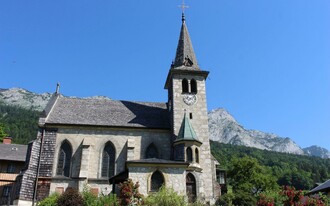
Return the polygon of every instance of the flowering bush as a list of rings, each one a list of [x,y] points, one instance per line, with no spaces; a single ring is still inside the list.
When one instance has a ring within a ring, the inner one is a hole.
[[[142,197],[143,199],[143,195],[139,193],[138,189],[140,185],[138,184],[140,183],[136,182],[135,185],[131,179],[129,179],[123,183],[120,183],[119,187],[120,189],[120,191],[121,205],[126,206],[138,205],[142,205],[143,202]]]
[[[276,205],[274,203],[274,199],[270,197],[268,197],[264,194],[260,194],[258,202],[257,201],[257,206],[272,206]]]

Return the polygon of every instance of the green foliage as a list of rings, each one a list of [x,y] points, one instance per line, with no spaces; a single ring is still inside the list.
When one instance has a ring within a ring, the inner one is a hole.
[[[294,186],[299,189],[310,190],[315,182],[323,182],[330,178],[330,159],[324,159],[317,157],[303,156],[269,151],[253,148],[220,143],[211,141],[211,151],[214,156],[221,164],[224,168],[229,169],[232,167],[234,159],[240,158],[247,156],[257,159],[260,165],[266,167],[268,173],[275,177],[277,182],[280,186],[289,185]]]
[[[144,202],[142,200],[143,196],[144,195],[140,194],[138,189],[140,185],[139,184],[138,182],[134,184],[132,180],[130,179],[129,179],[123,183],[120,183],[119,187],[120,189],[120,191],[121,205],[140,205]]]
[[[52,194],[46,198],[36,204],[39,206],[57,206],[57,201],[60,195],[58,193],[54,193]]]
[[[115,206],[119,205],[118,201],[115,194],[111,194],[107,195],[102,194],[98,197],[97,195],[93,194],[87,184],[86,184],[83,189],[82,196],[83,196],[84,204],[86,206]]]
[[[57,205],[62,206],[73,206],[71,205],[80,206],[84,206],[84,200],[81,194],[75,189],[68,189],[58,198],[57,203]]]
[[[85,184],[83,189],[82,196],[84,201],[84,205],[87,206],[96,206],[98,201],[98,199],[97,195],[93,194],[87,184]]]
[[[4,124],[0,122],[0,140],[2,144],[3,138],[8,136],[6,132],[5,131],[5,125]]]
[[[185,201],[184,196],[179,195],[171,188],[167,188],[164,186],[162,186],[159,191],[148,196],[144,201],[144,205],[149,206],[167,206],[171,205],[180,206],[186,206],[186,202]]]
[[[30,109],[25,109],[21,107],[17,106],[6,105],[0,102],[0,139],[5,134],[9,134],[4,136],[9,136],[13,138],[13,142],[19,144],[26,144],[32,140],[36,138],[38,129],[38,120],[40,112]]]

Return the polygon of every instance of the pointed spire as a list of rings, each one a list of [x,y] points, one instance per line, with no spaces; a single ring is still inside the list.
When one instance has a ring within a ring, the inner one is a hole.
[[[187,116],[186,115],[186,111],[184,115],[184,116],[176,141],[184,140],[188,140],[198,141],[198,139],[196,134]]]
[[[193,48],[190,38],[188,30],[186,24],[184,12],[182,12],[182,24],[181,28],[180,35],[176,52],[176,56],[173,64],[171,65],[174,67],[179,67],[184,66],[189,68],[187,69],[200,70],[197,61]]]

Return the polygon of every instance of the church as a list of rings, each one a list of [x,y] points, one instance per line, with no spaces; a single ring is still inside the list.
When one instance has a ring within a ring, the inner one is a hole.
[[[62,193],[68,188],[74,188],[82,191],[86,184],[90,187],[93,193],[100,194],[118,193],[118,184],[128,179],[140,184],[139,192],[146,196],[151,193],[158,191],[162,185],[173,188],[177,193],[186,196],[187,200],[191,202],[198,200],[212,203],[220,196],[220,186],[216,179],[216,167],[219,163],[211,155],[209,138],[206,93],[205,82],[209,72],[201,69],[197,61],[189,35],[184,14],[182,14],[182,24],[175,59],[171,65],[163,87],[168,91],[168,102],[147,102],[121,101],[106,99],[86,99],[67,97],[55,92],[39,119],[39,129],[37,139],[28,145],[27,165],[25,169],[18,177],[19,184],[16,190],[15,203],[21,205],[31,205],[55,192]]]

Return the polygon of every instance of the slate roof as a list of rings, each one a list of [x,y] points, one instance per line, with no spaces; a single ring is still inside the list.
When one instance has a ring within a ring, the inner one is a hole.
[[[27,145],[11,144],[0,144],[0,160],[14,161],[18,161],[25,162],[27,149],[28,146]]]
[[[186,25],[185,20],[184,14],[182,14],[182,27],[181,25],[180,35],[176,52],[176,56],[173,65],[174,67],[187,66],[182,68],[190,70],[200,70],[197,61],[190,38],[188,30]]]
[[[321,192],[325,190],[326,190],[330,191],[330,179],[328,180],[322,184],[316,187],[309,192],[309,194],[314,193]]]
[[[45,123],[48,124],[75,125],[111,126],[112,127],[130,127],[147,128],[170,129],[169,114],[167,108],[166,103],[138,102],[124,101],[119,101],[107,99],[92,99],[70,98],[62,96],[58,96],[58,99],[54,102],[52,107],[47,116]]]

